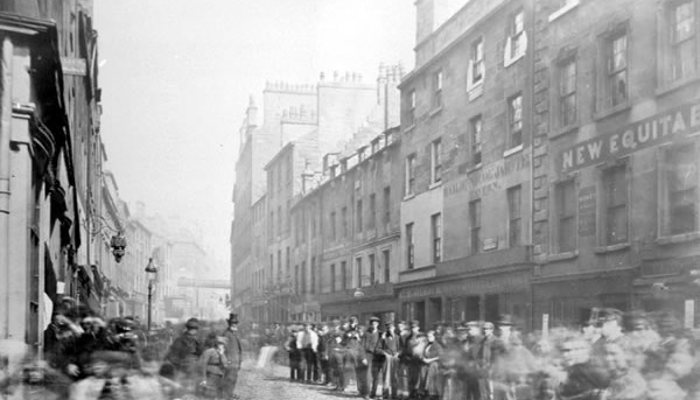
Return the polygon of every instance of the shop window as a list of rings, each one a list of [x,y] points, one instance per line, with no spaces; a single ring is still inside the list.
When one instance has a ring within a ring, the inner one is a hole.
[[[556,225],[555,246],[559,253],[574,251],[576,245],[576,237],[577,233],[575,227],[575,222],[576,218],[575,209],[576,202],[575,195],[575,181],[573,179],[558,183],[555,187],[556,211]]]
[[[477,166],[481,164],[482,160],[482,132],[483,124],[481,115],[475,117],[470,120],[471,134],[471,145],[472,165]]]
[[[413,231],[414,223],[409,223],[405,225],[406,239],[406,251],[407,269],[414,269],[414,242]]]
[[[481,227],[481,200],[477,199],[469,202],[469,209],[470,231],[470,244],[471,254],[475,254],[479,252],[481,247],[481,237],[480,233]]]
[[[627,169],[626,165],[614,166],[603,171],[603,183],[605,215],[605,222],[604,226],[605,232],[605,245],[611,245],[628,242],[628,194]]]
[[[507,189],[507,196],[509,220],[508,228],[509,232],[509,246],[512,247],[517,246],[522,244],[522,190],[520,185],[518,185]]]

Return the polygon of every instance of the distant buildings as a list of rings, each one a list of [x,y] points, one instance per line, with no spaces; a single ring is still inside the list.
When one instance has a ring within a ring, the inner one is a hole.
[[[350,314],[416,319],[427,325],[437,321],[492,320],[507,312],[527,329],[542,329],[543,324],[576,324],[587,318],[591,307],[656,310],[670,307],[690,326],[697,325],[700,221],[699,162],[700,99],[698,95],[698,1],[692,0],[642,3],[632,1],[472,0],[457,7],[448,0],[418,0],[417,9],[416,68],[400,78],[400,123],[388,123],[363,136],[361,126],[347,150],[327,146],[320,115],[341,120],[338,114],[322,113],[321,96],[318,103],[319,124],[307,124],[286,136],[271,128],[253,132],[242,148],[266,139],[275,144],[270,154],[260,153],[259,171],[266,165],[267,176],[260,182],[245,168],[247,179],[237,179],[235,194],[245,193],[244,187],[268,188],[243,204],[237,201],[233,232],[248,232],[254,256],[250,260],[233,250],[234,307],[256,321],[323,319]],[[283,113],[278,101],[265,105],[265,116]],[[253,218],[252,228],[241,224],[246,214]],[[242,245],[234,234],[231,248]],[[305,140],[319,137],[308,149]]]

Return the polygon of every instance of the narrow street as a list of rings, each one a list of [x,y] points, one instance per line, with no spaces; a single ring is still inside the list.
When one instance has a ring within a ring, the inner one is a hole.
[[[236,393],[241,400],[276,400],[297,399],[312,400],[357,398],[357,393],[353,385],[349,385],[345,393],[337,393],[332,391],[331,388],[320,385],[313,385],[289,381],[287,368],[279,365],[275,365],[265,370],[256,369],[254,362],[250,361],[243,362],[243,368],[240,373]]]

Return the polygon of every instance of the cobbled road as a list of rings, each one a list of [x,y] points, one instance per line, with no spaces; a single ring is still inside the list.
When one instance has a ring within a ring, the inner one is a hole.
[[[269,366],[264,370],[257,369],[253,361],[247,361],[243,363],[235,393],[242,400],[325,400],[338,400],[358,398],[357,393],[352,384],[345,393],[331,392],[331,388],[315,384],[307,384],[289,381],[289,371],[287,367],[276,365]]]

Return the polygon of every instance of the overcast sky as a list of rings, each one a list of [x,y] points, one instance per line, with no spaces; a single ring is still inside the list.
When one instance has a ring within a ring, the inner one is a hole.
[[[143,200],[149,213],[176,215],[199,224],[203,230],[205,245],[227,268],[229,249],[228,239],[233,207],[231,200],[238,132],[250,93],[260,102],[265,80],[314,83],[321,71],[358,71],[368,80],[375,78],[378,64],[402,62],[408,71],[412,68],[415,36],[415,14],[413,0],[209,0],[197,1],[175,0],[95,0],[95,27],[99,33],[100,85],[103,90],[101,131],[108,158],[106,168],[114,173],[123,199],[130,203]]]

